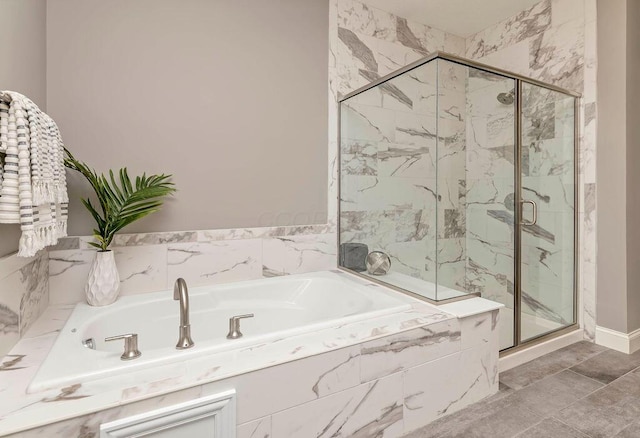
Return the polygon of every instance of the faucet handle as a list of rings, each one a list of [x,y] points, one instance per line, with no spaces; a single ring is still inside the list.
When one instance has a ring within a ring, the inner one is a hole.
[[[229,320],[229,332],[226,339],[237,339],[243,336],[240,330],[240,320],[242,319],[255,317],[253,313],[247,314],[232,316]]]
[[[138,349],[138,335],[134,333],[129,333],[131,334],[126,334],[110,337],[105,338],[105,342],[114,341],[124,339],[124,351],[121,356],[121,360],[131,360],[140,357],[142,353]]]

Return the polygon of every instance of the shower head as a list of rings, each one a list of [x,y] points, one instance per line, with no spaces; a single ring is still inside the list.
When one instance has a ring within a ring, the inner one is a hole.
[[[501,104],[506,105],[511,105],[514,103],[515,99],[515,94],[514,90],[512,90],[506,93],[502,93],[498,94],[497,99]]]

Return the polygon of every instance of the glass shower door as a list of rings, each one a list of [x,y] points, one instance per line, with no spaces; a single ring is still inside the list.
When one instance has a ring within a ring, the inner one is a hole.
[[[524,342],[575,323],[575,303],[574,299],[575,231],[575,98],[559,92],[522,82],[521,167],[520,270],[520,342]]]
[[[467,66],[463,67],[441,60],[439,75],[441,79],[451,77],[466,78],[464,109],[461,117],[464,123],[464,149],[457,155],[453,152],[456,142],[447,140],[451,134],[442,128],[439,133],[441,138],[438,149],[438,188],[440,197],[438,255],[438,287],[464,288],[470,293],[479,293],[483,298],[505,304],[500,311],[499,336],[500,350],[515,346],[514,327],[517,317],[514,297],[515,271],[514,201],[516,165],[516,148],[515,124],[516,118],[515,79]],[[444,86],[440,92],[439,106],[441,118],[450,113],[451,92]],[[457,239],[455,221],[459,216],[465,222],[463,239]],[[463,258],[457,254],[464,254],[462,275],[454,276],[455,260]],[[450,180],[455,168],[463,168],[461,181]],[[440,122],[446,128],[456,125],[457,120],[447,120],[448,125]],[[460,197],[452,187],[461,187]],[[454,208],[462,210],[464,214],[457,215]],[[461,158],[460,164],[452,165],[456,160]],[[449,207],[456,201],[459,207]],[[457,250],[457,241],[463,250]]]

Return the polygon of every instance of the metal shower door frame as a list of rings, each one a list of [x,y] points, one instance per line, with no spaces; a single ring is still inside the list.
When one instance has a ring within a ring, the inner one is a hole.
[[[344,101],[434,60],[440,59],[476,69],[514,80],[515,84],[515,141],[514,190],[515,194],[514,209],[514,345],[501,351],[501,356],[515,352],[535,344],[546,341],[572,331],[579,327],[578,317],[579,291],[578,261],[580,257],[579,234],[579,144],[580,133],[579,126],[580,93],[550,84],[513,72],[444,52],[439,51],[431,54],[367,85],[347,94],[338,100],[338,124],[340,125],[340,105]],[[522,86],[525,83],[560,93],[574,98],[574,205],[574,246],[573,269],[573,323],[529,339],[523,342],[521,338],[522,284],[522,226],[528,224],[522,220]],[[339,269],[347,271],[351,273],[434,304],[443,304],[452,300],[434,301],[386,283],[380,282],[338,265]],[[338,254],[340,242],[340,184],[338,184],[337,207],[337,230]],[[340,127],[338,125],[338,178],[340,178],[341,159],[340,148]],[[478,295],[470,293],[469,298]]]

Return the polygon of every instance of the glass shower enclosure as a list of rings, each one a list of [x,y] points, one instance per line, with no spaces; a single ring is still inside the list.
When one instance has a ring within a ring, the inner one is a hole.
[[[501,312],[501,349],[508,349],[576,325],[577,183],[576,158],[577,150],[576,121],[578,94],[495,68],[439,52],[345,96],[340,102],[339,175],[339,236],[341,268],[434,303],[441,303],[477,295],[506,305]]]

